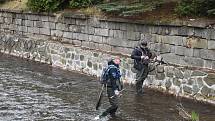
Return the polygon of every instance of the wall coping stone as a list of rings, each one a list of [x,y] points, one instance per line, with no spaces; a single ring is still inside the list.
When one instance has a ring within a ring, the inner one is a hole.
[[[106,17],[101,18],[97,17],[99,21],[108,21],[113,22],[128,23],[139,24],[148,25],[165,26],[182,26],[203,28],[207,28],[211,26],[211,25],[215,25],[215,20],[205,20],[197,19],[191,20],[193,19],[187,20],[181,20],[177,19],[172,21],[159,21],[161,20],[154,21],[140,20],[136,20],[121,18],[104,18]],[[56,17],[56,14],[52,13],[42,12],[41,13],[28,11],[18,10],[0,9],[0,12],[16,13],[23,14],[40,15],[48,15],[52,17]],[[61,14],[64,16],[62,17],[69,18],[87,19],[89,19],[96,16],[91,16],[79,13],[71,12],[65,12]]]

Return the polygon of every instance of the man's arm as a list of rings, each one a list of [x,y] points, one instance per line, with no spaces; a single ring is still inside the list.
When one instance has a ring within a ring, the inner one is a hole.
[[[137,51],[135,48],[132,52],[131,57],[133,59],[137,60],[141,60],[141,56],[138,56]]]

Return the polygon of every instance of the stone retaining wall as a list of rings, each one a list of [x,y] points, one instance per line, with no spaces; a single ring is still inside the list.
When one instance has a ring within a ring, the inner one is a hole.
[[[25,13],[18,11],[14,11],[0,10],[0,46],[1,52],[29,59],[46,63],[66,69],[73,70],[96,76],[100,76],[102,69],[107,62],[107,59],[117,54],[121,56],[122,60],[121,69],[125,83],[134,83],[135,75],[131,70],[133,62],[129,57],[133,48],[138,44],[140,39],[148,40],[150,49],[161,55],[170,65],[159,65],[155,67],[155,70],[150,73],[144,84],[146,86],[167,91],[176,95],[186,96],[210,102],[215,104],[215,74],[201,70],[204,68],[215,70],[215,29],[214,22],[209,22],[209,24],[203,24],[199,23],[194,25],[195,21],[183,22],[178,24],[174,23],[154,23],[126,21],[119,19],[99,19],[94,17],[80,16],[65,13],[61,16],[50,15],[46,14]],[[200,67],[201,69],[190,68],[192,67]]]
[[[19,36],[6,33],[4,35],[3,32],[0,36],[0,48],[1,52],[12,55],[49,64],[69,70],[74,70],[83,73],[95,76],[100,76],[102,69],[107,65],[107,61],[110,57],[114,57],[113,53],[102,52],[98,50],[94,50],[87,48],[80,47],[69,44],[62,44],[61,42],[57,42],[50,39],[39,39],[39,37],[35,38],[24,38]],[[150,67],[155,67],[155,70],[150,73],[148,77],[144,83],[145,86],[163,90],[176,95],[189,97],[208,102],[215,104],[215,86],[214,82],[215,78],[215,73],[209,73],[199,70],[192,69],[188,69],[184,67],[176,67],[169,65],[161,65],[155,66],[151,65]],[[128,56],[121,56],[122,62],[120,66],[124,82],[130,84],[134,83],[135,74],[131,70],[133,62]]]
[[[0,10],[0,31],[14,33],[18,35],[32,36],[39,35],[48,36],[57,39],[64,43],[87,47],[93,49],[99,49],[105,51],[109,51],[117,53],[127,54],[131,53],[133,47],[137,45],[140,39],[145,39],[150,42],[149,47],[153,50],[164,57],[164,60],[170,63],[179,65],[188,66],[194,66],[212,69],[215,69],[215,30],[214,21],[206,23],[207,24],[198,23],[194,20],[190,21],[174,23],[169,22],[165,23],[156,23],[137,22],[135,23],[131,21],[126,21],[119,19],[101,19],[97,18],[78,15],[73,15],[73,13],[63,13],[62,16],[58,15],[52,15],[32,13],[25,13],[18,11],[14,11]]]

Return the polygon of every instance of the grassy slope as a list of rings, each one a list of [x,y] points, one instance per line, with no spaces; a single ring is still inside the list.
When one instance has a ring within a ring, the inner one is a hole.
[[[8,1],[5,3],[0,5],[0,8],[5,9],[20,10],[25,10],[27,8],[26,5],[26,4],[28,0],[10,0],[12,1]]]

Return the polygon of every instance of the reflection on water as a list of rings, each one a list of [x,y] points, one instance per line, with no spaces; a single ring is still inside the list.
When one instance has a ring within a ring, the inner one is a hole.
[[[98,114],[108,106],[108,101],[103,101],[100,111],[95,111],[95,105],[100,87],[98,82],[91,77],[72,72],[65,71],[48,66],[48,65],[27,61],[13,57],[2,55],[0,63],[0,120],[3,121],[30,121],[34,120],[39,121],[48,120],[53,121],[91,121]],[[127,86],[123,96],[121,98],[120,108],[117,114],[119,118],[113,119],[109,119],[109,117],[101,119],[105,121],[109,120],[110,121],[183,121],[179,116],[175,105],[180,102],[173,97],[150,90],[146,90],[145,96],[136,96],[133,88],[128,86]],[[215,107],[209,105],[205,105],[188,100],[183,99],[181,102],[185,108],[189,111],[193,110],[199,113],[201,121],[214,121],[215,117]]]

